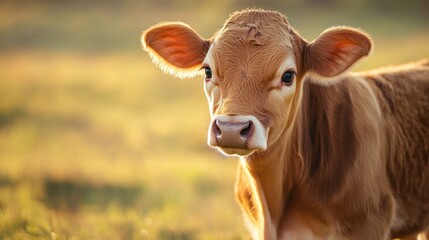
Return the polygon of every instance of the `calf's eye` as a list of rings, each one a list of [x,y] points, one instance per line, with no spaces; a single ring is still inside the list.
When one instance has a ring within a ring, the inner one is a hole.
[[[212,76],[212,72],[210,68],[208,67],[204,67],[205,75],[207,80],[211,78]]]
[[[290,86],[292,85],[294,81],[295,73],[292,71],[288,71],[284,72],[281,78],[281,81],[282,85]]]

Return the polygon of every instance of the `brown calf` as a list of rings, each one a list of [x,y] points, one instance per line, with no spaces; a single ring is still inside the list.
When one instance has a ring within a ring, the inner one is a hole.
[[[427,233],[429,226],[429,61],[364,73],[345,73],[351,65],[371,52],[372,44],[368,35],[356,29],[340,27],[328,29],[312,42],[307,42],[289,25],[285,16],[276,12],[261,10],[245,10],[233,14],[214,37],[206,41],[184,23],[163,23],[150,28],[142,34],[143,47],[158,65],[168,73],[181,77],[191,76],[205,71],[205,89],[209,104],[212,120],[209,128],[208,143],[227,155],[240,156],[235,190],[238,201],[246,217],[250,232],[255,239],[373,239],[407,238],[416,239],[419,233]]]

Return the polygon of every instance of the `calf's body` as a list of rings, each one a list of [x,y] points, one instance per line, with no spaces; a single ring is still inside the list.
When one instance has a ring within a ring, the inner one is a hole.
[[[429,79],[429,61],[419,62],[380,73],[370,74],[366,76],[375,92],[382,112],[382,131],[384,138],[386,165],[386,173],[389,179],[389,187],[395,199],[395,214],[394,225],[391,231],[393,236],[403,236],[410,232],[428,231],[429,225]]]
[[[429,176],[429,62],[423,62],[372,72],[346,76],[334,85],[325,86],[309,81],[304,84],[301,106],[294,124],[289,133],[285,133],[281,140],[282,146],[278,146],[270,156],[251,156],[240,164],[237,178],[236,191],[237,198],[249,218],[250,229],[258,229],[256,225],[269,214],[265,229],[273,232],[266,233],[265,238],[272,239],[276,236],[285,239],[380,239],[409,237],[428,230],[429,224]],[[258,203],[258,199],[264,199],[266,204]],[[268,211],[259,208],[267,206]],[[255,232],[255,239],[261,233]]]
[[[429,68],[428,61],[364,73],[354,74],[345,72],[354,62],[368,55],[372,46],[369,36],[358,30],[344,27],[328,29],[312,42],[307,42],[289,24],[286,17],[276,12],[261,10],[245,10],[233,14],[220,31],[211,39],[203,39],[187,25],[180,23],[166,23],[154,26],[143,33],[142,39],[143,47],[161,67],[169,73],[183,77],[195,75],[204,68],[205,77],[204,86],[209,105],[212,121],[209,128],[208,143],[226,154],[240,157],[235,188],[236,196],[254,239],[416,239],[418,233],[427,234],[429,227]]]

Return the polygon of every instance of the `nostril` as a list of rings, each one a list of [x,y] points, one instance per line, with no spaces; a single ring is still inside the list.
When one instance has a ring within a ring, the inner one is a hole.
[[[217,119],[216,121],[214,121],[213,131],[215,135],[215,136],[217,139],[221,138],[221,131],[219,127],[218,128],[219,124]]]
[[[247,121],[247,125],[240,131],[240,136],[245,139],[248,139],[251,132],[252,127],[252,123],[250,120],[248,123]]]

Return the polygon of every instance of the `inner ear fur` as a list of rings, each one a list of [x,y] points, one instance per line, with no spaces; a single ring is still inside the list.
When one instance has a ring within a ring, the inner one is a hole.
[[[355,62],[364,57],[369,55],[372,49],[372,42],[368,34],[354,28],[342,27],[335,27],[326,30],[315,40],[306,47],[305,64],[308,71],[315,73],[323,77],[333,77],[342,73],[352,66]]]
[[[155,63],[166,72],[173,75],[181,77],[188,77],[196,75],[201,66],[210,45],[210,41],[203,38],[199,35],[189,26],[180,22],[166,22],[151,27],[142,33],[141,41],[144,50],[149,53],[154,63]]]

